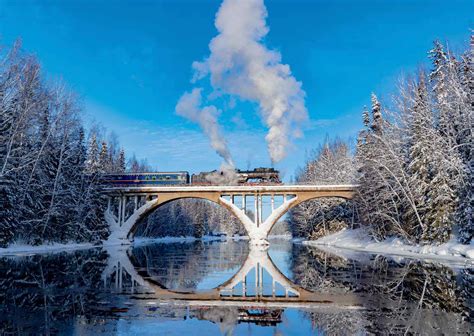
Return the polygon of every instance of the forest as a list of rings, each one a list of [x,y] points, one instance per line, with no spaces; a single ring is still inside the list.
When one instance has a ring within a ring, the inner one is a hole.
[[[103,219],[104,200],[100,192],[100,175],[104,173],[126,171],[125,151],[119,147],[117,139],[112,133],[106,139],[104,130],[97,126],[91,127],[87,133],[81,118],[83,111],[80,100],[59,81],[48,81],[42,72],[38,60],[22,51],[21,45],[18,41],[14,46],[0,50],[0,247],[4,247],[13,242],[36,245],[48,242],[99,242],[108,237],[108,229]],[[139,162],[134,156],[127,162],[131,170],[139,171],[147,168],[146,162]]]
[[[383,105],[376,95],[372,94],[370,111],[365,107],[362,112],[363,129],[358,133],[355,155],[351,155],[348,145],[338,140],[328,141],[316,151],[297,175],[297,182],[316,183],[355,183],[359,185],[356,197],[350,205],[346,203],[338,204],[336,200],[310,201],[296,209],[290,215],[291,226],[297,235],[312,239],[329,232],[335,232],[342,228],[359,226],[367,228],[376,240],[396,236],[412,243],[443,243],[450,239],[451,234],[455,234],[460,242],[468,244],[472,239],[474,228],[473,217],[474,195],[474,141],[473,137],[474,113],[474,36],[471,36],[470,48],[458,56],[437,40],[429,54],[431,68],[428,72],[422,68],[416,73],[406,77],[400,82],[392,100]]]
[[[473,191],[474,147],[472,134],[474,109],[474,35],[466,52],[456,54],[437,41],[429,53],[430,71],[422,69],[406,77],[398,83],[392,99],[382,103],[374,93],[371,97],[371,107],[362,109],[363,128],[359,133],[355,144],[336,139],[328,139],[312,153],[303,167],[296,173],[295,182],[311,184],[335,184],[354,183],[359,186],[355,200],[348,202],[332,199],[305,202],[290,212],[287,222],[293,235],[309,239],[315,239],[343,228],[365,227],[377,241],[395,235],[411,243],[443,243],[455,234],[460,242],[469,243],[472,239],[474,227],[472,210],[474,201]],[[100,175],[109,172],[146,171],[152,168],[144,161],[139,161],[133,156],[128,160],[114,135],[97,126],[86,128],[81,118],[84,112],[80,100],[59,82],[46,80],[37,59],[21,50],[21,44],[1,50],[0,69],[0,248],[15,242],[35,245],[51,242],[100,242],[108,237],[108,229],[102,217],[105,204],[100,192]],[[137,234],[147,236],[200,236],[217,231],[244,234],[241,224],[226,211],[201,200],[182,200],[168,204],[145,219]],[[279,233],[286,233],[287,228],[284,222]]]

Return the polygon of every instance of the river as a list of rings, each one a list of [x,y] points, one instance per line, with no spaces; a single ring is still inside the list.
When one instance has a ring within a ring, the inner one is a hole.
[[[467,334],[472,333],[474,268],[471,266],[352,252],[348,250],[319,249],[282,240],[274,240],[268,249],[250,248],[247,241],[207,242],[144,243],[128,247],[102,247],[70,252],[2,257],[0,261],[0,334],[55,334],[78,335],[100,334],[137,335],[293,335],[320,334],[324,335],[381,334]]]

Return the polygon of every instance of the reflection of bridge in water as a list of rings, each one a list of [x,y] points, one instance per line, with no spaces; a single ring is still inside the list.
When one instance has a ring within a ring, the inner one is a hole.
[[[318,306],[354,306],[358,303],[352,294],[339,294],[319,293],[308,291],[294,283],[283,274],[276,266],[268,254],[267,250],[252,245],[245,261],[238,271],[229,280],[210,290],[193,292],[189,291],[180,291],[168,289],[157,281],[144,269],[132,264],[126,250],[117,250],[109,251],[110,259],[108,265],[102,274],[104,286],[122,292],[127,288],[135,299],[150,300],[157,300],[161,303],[168,303],[176,305],[213,307],[218,306],[262,308],[284,308],[288,307],[311,308]]]

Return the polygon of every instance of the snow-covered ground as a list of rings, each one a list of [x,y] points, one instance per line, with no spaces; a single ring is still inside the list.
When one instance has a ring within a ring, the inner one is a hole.
[[[90,243],[68,243],[64,244],[56,243],[34,246],[26,244],[20,242],[12,244],[6,248],[0,248],[0,256],[16,255],[17,256],[35,254],[51,253],[71,251],[93,248],[104,246],[104,247],[111,246],[119,246],[124,244],[124,241],[118,240],[112,241],[104,241],[102,245],[94,245]],[[170,237],[148,238],[136,238],[133,243],[135,245],[144,245],[154,243],[173,243],[177,242],[186,243],[199,240],[202,241],[221,241],[232,240],[236,241],[243,240],[248,240],[249,236],[225,236],[221,237],[215,236],[205,236],[201,238],[189,237]],[[281,239],[287,237],[275,236],[274,239]]]
[[[419,258],[449,259],[458,261],[462,259],[468,262],[474,262],[474,244],[464,245],[457,242],[454,238],[446,243],[438,245],[412,245],[404,243],[401,239],[397,238],[388,239],[381,242],[377,242],[370,238],[367,233],[360,229],[351,230],[345,229],[338,232],[313,241],[304,241],[302,244],[316,246],[331,246],[339,248],[383,254],[389,254]]]
[[[24,255],[40,253],[51,253],[58,252],[79,250],[92,248],[97,247],[92,244],[88,243],[71,243],[63,244],[57,243],[34,246],[20,243],[15,243],[6,248],[0,248],[0,255]]]

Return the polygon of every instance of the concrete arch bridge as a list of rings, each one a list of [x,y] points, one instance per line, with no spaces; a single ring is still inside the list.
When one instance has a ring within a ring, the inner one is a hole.
[[[215,203],[227,209],[241,221],[253,244],[268,244],[266,238],[274,225],[287,211],[301,203],[308,200],[327,197],[336,197],[346,199],[352,199],[355,193],[356,185],[282,185],[264,186],[176,186],[105,188],[104,192],[108,198],[108,205],[104,216],[111,230],[110,240],[119,240],[125,243],[132,241],[140,220],[159,207],[174,200],[189,198],[204,199]],[[269,214],[264,214],[263,203],[268,202],[270,206]]]

